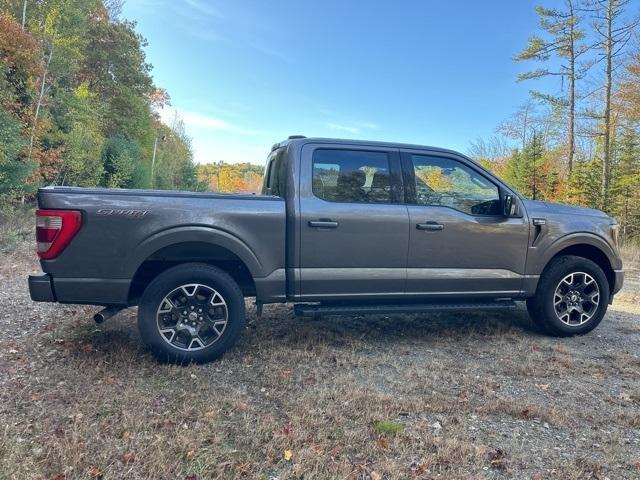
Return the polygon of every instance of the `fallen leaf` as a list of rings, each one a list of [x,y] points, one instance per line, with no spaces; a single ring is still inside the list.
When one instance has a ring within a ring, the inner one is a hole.
[[[375,471],[371,471],[369,474],[370,479],[373,480],[381,480],[382,478],[382,476],[378,473]]]
[[[283,426],[275,432],[273,432],[277,435],[282,436],[289,436],[293,434],[294,429],[292,424],[288,423]]]
[[[87,472],[89,476],[91,479],[100,480],[103,478],[103,472],[96,466],[93,465],[88,468]]]
[[[136,460],[135,454],[131,452],[125,452],[122,456],[122,462],[125,464],[131,464],[135,462]]]
[[[380,448],[384,449],[388,448],[388,443],[386,439],[381,437],[377,439],[376,442]]]
[[[497,448],[489,452],[488,458],[492,467],[498,469],[502,470],[506,469],[506,453],[503,449]]]
[[[314,385],[317,383],[317,379],[313,376],[310,376],[305,379],[305,383],[308,385]]]
[[[293,455],[293,451],[289,449],[288,449],[284,451],[283,457],[285,461],[289,461],[292,459]]]
[[[195,452],[194,450],[190,450],[185,453],[185,459],[188,461],[192,461],[195,456]]]

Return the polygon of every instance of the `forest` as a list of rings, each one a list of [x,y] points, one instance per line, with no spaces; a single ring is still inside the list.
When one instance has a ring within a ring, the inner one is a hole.
[[[136,30],[136,23],[119,18],[123,0],[0,0],[0,211],[8,211],[15,205],[33,201],[35,189],[43,185],[62,185],[257,192],[261,186],[262,167],[250,164],[194,164],[192,146],[179,116],[169,126],[160,121],[158,109],[170,104],[170,94],[154,83],[145,54],[146,41]],[[512,59],[526,69],[515,81],[531,85],[530,98],[496,127],[494,135],[472,141],[468,153],[530,198],[564,202],[602,209],[619,220],[626,240],[640,235],[640,45],[638,8],[629,0],[564,0],[560,9],[537,6],[538,30]],[[545,78],[545,89],[537,89],[536,81]]]
[[[155,111],[171,101],[168,93],[153,83],[150,64],[145,59],[145,40],[135,29],[135,23],[119,19],[121,3],[117,1],[87,0],[0,0],[0,206],[6,210],[16,203],[31,199],[36,188],[42,185],[101,186],[173,189],[204,189],[204,185],[198,181],[190,144],[182,123],[177,117],[170,127],[162,123]]]
[[[515,80],[531,85],[530,98],[498,126],[491,138],[480,138],[471,142],[469,154],[496,173],[528,198],[569,203],[601,209],[618,219],[624,240],[637,239],[640,232],[640,46],[638,4],[627,0],[563,0],[563,9],[552,9],[538,6],[539,30],[513,59],[528,69]],[[536,80],[551,79],[556,88],[545,92],[536,89]]]

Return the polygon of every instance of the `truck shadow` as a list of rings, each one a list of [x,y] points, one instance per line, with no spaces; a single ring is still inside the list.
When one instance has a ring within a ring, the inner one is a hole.
[[[255,345],[259,343],[262,354],[287,348],[312,349],[320,345],[337,349],[346,348],[373,349],[380,345],[392,347],[410,342],[439,343],[443,341],[457,342],[461,347],[481,340],[485,342],[509,340],[515,342],[528,337],[533,338],[541,335],[530,319],[525,309],[521,308],[505,312],[482,312],[376,315],[354,316],[329,316],[316,320],[294,316],[291,307],[282,305],[267,306],[262,317],[257,318],[255,308],[247,303],[247,328],[237,344],[225,358],[250,355]],[[108,357],[112,360],[138,359],[148,353],[141,341],[136,324],[136,309],[128,309],[99,327],[88,323],[85,328],[76,329],[69,339],[72,343],[74,356],[94,361],[99,357]]]
[[[392,343],[396,341],[404,341],[408,338],[427,341],[445,338],[455,338],[462,341],[469,336],[485,338],[511,336],[536,336],[540,334],[523,307],[506,312],[441,313],[350,316],[324,316],[317,320],[306,318],[295,317],[291,312],[283,312],[284,306],[274,306],[272,311],[267,307],[262,318],[256,318],[253,308],[248,313],[248,331],[244,336],[248,338],[255,336],[264,339],[274,339],[287,343],[304,341],[304,337],[324,337],[328,341],[340,343],[356,339],[360,342],[379,342]]]

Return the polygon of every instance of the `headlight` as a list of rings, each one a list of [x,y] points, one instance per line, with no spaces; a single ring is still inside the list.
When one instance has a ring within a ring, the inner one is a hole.
[[[610,224],[611,231],[611,235],[614,245],[616,249],[619,248],[619,233],[620,225],[616,223],[611,225]]]

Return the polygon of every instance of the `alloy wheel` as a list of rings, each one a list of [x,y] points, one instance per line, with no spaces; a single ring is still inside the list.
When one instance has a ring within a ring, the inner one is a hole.
[[[554,308],[558,319],[565,324],[569,326],[580,326],[587,322],[594,316],[598,309],[600,302],[600,290],[597,282],[590,274],[583,272],[575,272],[567,275],[559,282],[554,294]]]
[[[186,284],[178,287],[167,294],[160,303],[156,315],[158,330],[163,339],[173,347],[186,351],[193,351],[205,348],[216,342],[223,334],[228,322],[228,309],[225,299],[218,291],[206,285],[200,284]]]

